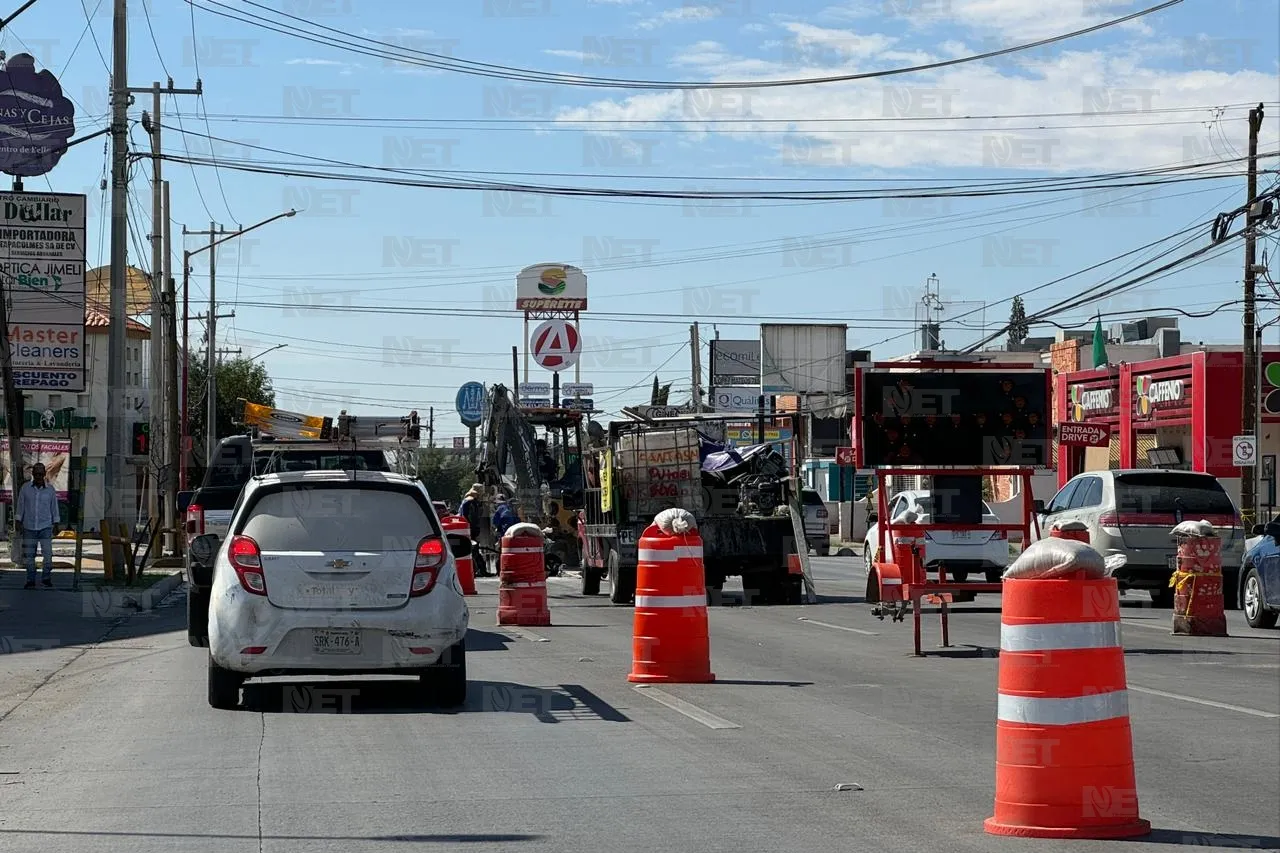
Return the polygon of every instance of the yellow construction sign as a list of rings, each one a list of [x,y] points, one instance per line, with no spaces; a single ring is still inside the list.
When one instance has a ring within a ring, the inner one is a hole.
[[[243,421],[247,426],[256,428],[261,432],[281,438],[312,439],[320,439],[325,437],[326,422],[332,423],[330,419],[285,411],[245,401]]]

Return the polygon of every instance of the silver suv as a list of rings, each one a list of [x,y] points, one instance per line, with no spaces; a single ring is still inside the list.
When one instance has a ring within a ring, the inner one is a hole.
[[[1204,473],[1151,469],[1093,471],[1075,476],[1045,505],[1035,502],[1043,536],[1056,523],[1078,520],[1088,526],[1092,547],[1105,556],[1124,553],[1128,563],[1114,574],[1121,589],[1147,589],[1156,605],[1171,606],[1174,592],[1168,584],[1175,567],[1176,546],[1171,537],[1172,528],[1184,520],[1209,520],[1221,538],[1224,590],[1235,590],[1246,537],[1236,508],[1216,478]],[[1234,604],[1228,594],[1228,606]]]

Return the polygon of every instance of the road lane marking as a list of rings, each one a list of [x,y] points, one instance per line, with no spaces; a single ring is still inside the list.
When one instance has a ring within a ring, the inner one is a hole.
[[[1273,713],[1251,708],[1192,697],[1184,695],[1129,685],[1128,689],[1133,692],[1142,693],[1222,709],[1259,717],[1273,719],[1280,718],[1280,713]]]
[[[1223,666],[1237,668],[1260,669],[1280,669],[1280,664],[1246,664],[1215,661],[1186,661],[1184,665]]]
[[[738,729],[742,726],[717,716],[705,710],[654,687],[646,685],[638,685],[632,688],[638,692],[671,709],[712,729]]]
[[[878,636],[879,634],[875,632],[813,620],[806,617],[799,617],[798,621],[818,626],[855,633],[868,636]]]

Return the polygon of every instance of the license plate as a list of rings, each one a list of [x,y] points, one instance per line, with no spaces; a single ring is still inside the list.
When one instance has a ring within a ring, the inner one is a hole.
[[[318,654],[340,654],[357,655],[361,653],[361,639],[359,630],[344,630],[318,629],[313,631],[313,650]]]
[[[962,541],[966,541],[972,539],[972,531],[953,531],[952,535],[955,540]]]
[[[1167,565],[1170,570],[1177,570],[1177,555],[1167,557]]]

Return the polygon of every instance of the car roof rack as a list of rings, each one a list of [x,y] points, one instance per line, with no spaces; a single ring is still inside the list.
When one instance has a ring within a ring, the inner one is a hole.
[[[420,447],[421,428],[418,413],[415,409],[405,416],[353,415],[344,410],[335,418],[298,413],[241,400],[243,404],[243,422],[251,429],[255,441],[285,446],[332,444],[344,448],[367,447],[415,449]]]

